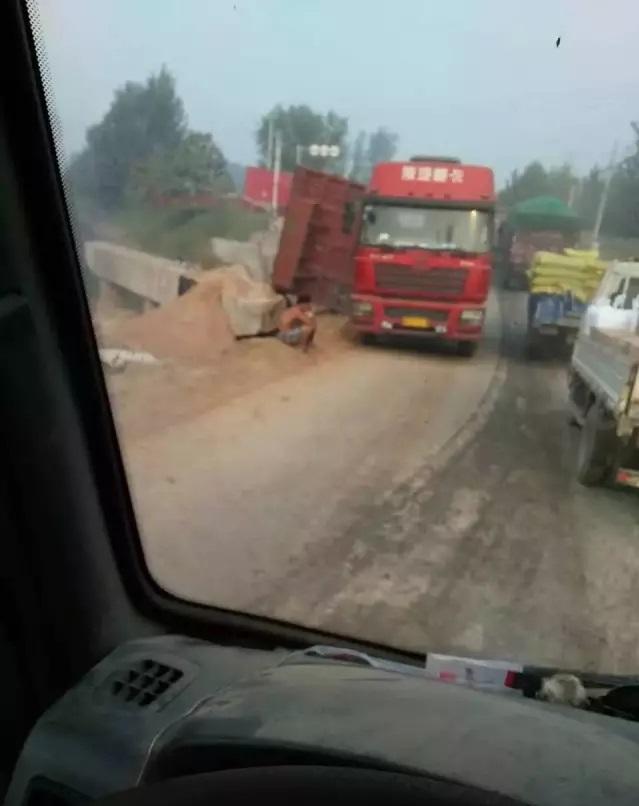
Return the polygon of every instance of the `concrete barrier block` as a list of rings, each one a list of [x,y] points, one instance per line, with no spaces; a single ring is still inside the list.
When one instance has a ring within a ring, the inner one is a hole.
[[[264,280],[260,252],[257,244],[250,242],[237,241],[223,238],[211,238],[211,245],[212,253],[221,261],[228,264],[240,264],[245,266],[252,280],[259,281]]]
[[[180,263],[107,242],[90,241],[85,244],[85,255],[87,266],[99,278],[131,292],[144,299],[163,305],[179,296],[181,279],[184,275],[184,269]]]

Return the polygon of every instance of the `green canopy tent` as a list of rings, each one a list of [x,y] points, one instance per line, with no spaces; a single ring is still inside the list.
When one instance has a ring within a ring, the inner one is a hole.
[[[573,233],[582,229],[582,222],[579,216],[567,205],[561,199],[551,196],[537,196],[518,203],[511,210],[507,219],[508,223],[512,229],[533,231],[550,230]]]

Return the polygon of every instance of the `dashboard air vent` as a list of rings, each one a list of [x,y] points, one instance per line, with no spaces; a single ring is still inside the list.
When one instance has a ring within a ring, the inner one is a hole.
[[[144,708],[154,705],[158,706],[168,700],[173,693],[171,689],[183,678],[184,674],[181,670],[151,659],[144,659],[125,668],[110,676],[105,683],[106,691],[110,698],[117,700],[124,705],[140,708]]]

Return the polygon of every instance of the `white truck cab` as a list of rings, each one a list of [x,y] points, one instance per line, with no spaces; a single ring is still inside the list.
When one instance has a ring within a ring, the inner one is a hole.
[[[569,379],[571,421],[581,428],[576,474],[579,481],[587,486],[610,482],[639,488],[639,262],[632,261],[616,262],[610,264],[591,303],[585,312],[572,355]]]
[[[639,308],[639,262],[631,261],[618,262],[613,261],[604,275],[599,287],[591,304],[593,308],[611,306],[616,309],[635,310]]]

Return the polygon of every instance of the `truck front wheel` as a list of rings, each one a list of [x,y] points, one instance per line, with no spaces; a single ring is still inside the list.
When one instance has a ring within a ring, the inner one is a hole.
[[[474,341],[459,341],[456,348],[458,356],[470,358],[475,355],[478,346],[478,342]]]
[[[578,449],[576,475],[579,482],[586,486],[596,486],[604,483],[612,467],[617,439],[614,421],[606,417],[598,405],[594,404],[588,410],[580,436]]]

